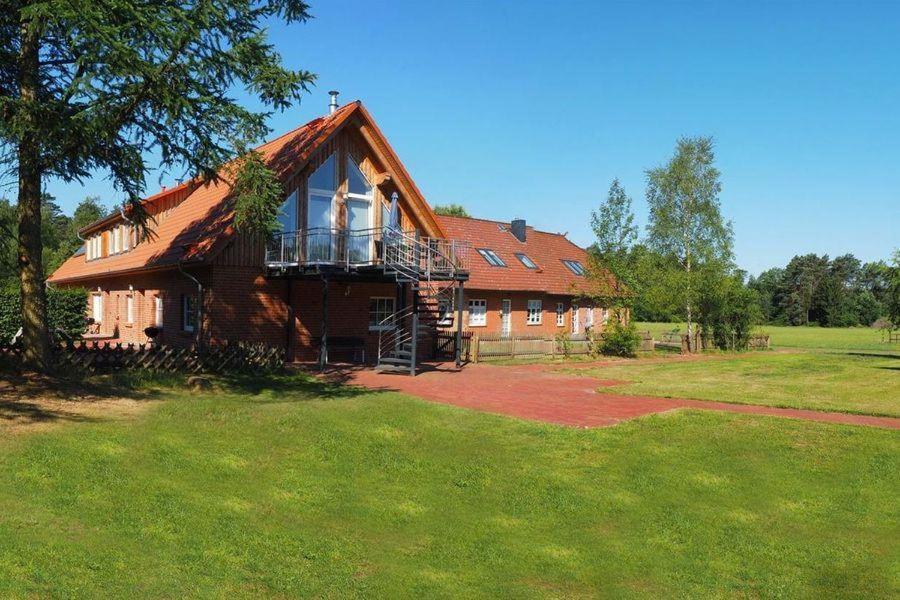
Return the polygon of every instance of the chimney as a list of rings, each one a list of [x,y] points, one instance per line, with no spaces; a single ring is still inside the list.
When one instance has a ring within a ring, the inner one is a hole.
[[[328,91],[331,98],[329,105],[329,114],[333,114],[337,110],[338,106],[337,98],[340,92],[337,91]]]
[[[510,231],[519,241],[524,243],[526,240],[526,221],[523,219],[516,219],[510,222]]]

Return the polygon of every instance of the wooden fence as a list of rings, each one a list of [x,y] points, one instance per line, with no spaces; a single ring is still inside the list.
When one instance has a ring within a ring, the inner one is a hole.
[[[205,346],[202,351],[196,348],[179,348],[161,345],[129,344],[85,341],[81,340],[58,345],[53,348],[54,363],[61,367],[93,373],[105,371],[140,370],[155,372],[186,373],[248,373],[259,374],[275,372],[284,367],[284,350],[268,345],[243,342],[230,342],[225,344]],[[0,344],[0,357],[16,362],[22,357],[21,345]]]

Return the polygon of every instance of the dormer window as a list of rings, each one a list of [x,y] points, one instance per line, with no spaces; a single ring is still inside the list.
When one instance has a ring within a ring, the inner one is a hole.
[[[477,251],[490,265],[497,267],[505,267],[507,266],[504,262],[493,250],[484,248],[478,248]]]
[[[522,264],[527,268],[532,270],[536,270],[537,266],[526,254],[522,253],[515,253],[515,255]]]
[[[585,270],[583,266],[580,262],[575,260],[563,259],[562,262],[570,271],[576,275],[581,276],[585,276]]]

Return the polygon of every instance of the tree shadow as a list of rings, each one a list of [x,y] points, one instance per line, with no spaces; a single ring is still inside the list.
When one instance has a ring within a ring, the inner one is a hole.
[[[381,391],[392,391],[386,388],[381,389],[365,388],[351,383],[353,372],[366,367],[350,365],[337,367],[330,367],[323,373],[319,373],[310,367],[298,369],[298,372],[264,376],[242,375],[223,376],[219,380],[229,391],[254,396],[254,400],[269,403],[320,400],[341,400],[350,399]]]
[[[854,352],[846,352],[845,354],[849,356],[861,357],[866,358],[885,358],[889,359],[900,360],[900,354],[895,354],[879,352],[862,352],[856,351]]]

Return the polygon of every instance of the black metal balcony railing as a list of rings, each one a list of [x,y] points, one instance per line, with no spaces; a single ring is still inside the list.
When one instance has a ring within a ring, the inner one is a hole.
[[[416,237],[415,232],[385,231],[380,228],[355,230],[326,228],[312,228],[293,231],[276,233],[268,241],[266,251],[266,266],[274,268],[285,268],[301,266],[337,266],[347,269],[370,265],[380,265],[404,273],[409,272],[427,276],[438,273],[445,274],[468,270],[470,243],[466,241]]]

